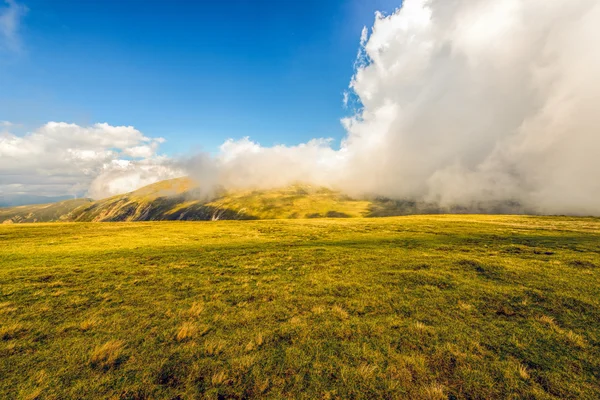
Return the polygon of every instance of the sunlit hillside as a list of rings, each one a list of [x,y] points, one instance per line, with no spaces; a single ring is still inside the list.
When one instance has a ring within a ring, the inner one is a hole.
[[[92,203],[92,199],[76,199],[72,200],[67,200],[55,203],[35,205],[29,205],[6,208],[0,208],[0,223],[14,223],[37,222],[60,221],[69,221],[73,219],[72,211],[80,207],[88,205]]]
[[[184,177],[155,183],[132,192],[96,201],[85,199],[66,201],[54,204],[18,207],[0,210],[0,223],[72,221],[77,222],[143,221],[166,220],[222,220],[335,218],[375,217],[420,214],[461,213],[486,213],[521,214],[525,211],[517,204],[502,202],[481,206],[474,204],[469,208],[463,207],[442,207],[432,203],[381,198],[354,199],[339,191],[307,184],[296,184],[281,188],[257,190],[220,190],[207,196],[191,178]]]

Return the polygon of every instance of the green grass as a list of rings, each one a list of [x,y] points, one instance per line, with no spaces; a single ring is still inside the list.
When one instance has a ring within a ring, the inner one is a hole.
[[[0,225],[0,399],[69,399],[280,398],[535,399],[600,399],[600,220],[591,218],[484,216],[416,216],[391,218],[250,221]]]
[[[248,190],[228,193],[207,204],[216,208],[240,212],[258,219],[319,218],[327,217],[346,218],[367,216],[372,202],[364,200],[354,200],[340,193],[326,188],[307,185],[293,185],[288,187],[268,190]]]

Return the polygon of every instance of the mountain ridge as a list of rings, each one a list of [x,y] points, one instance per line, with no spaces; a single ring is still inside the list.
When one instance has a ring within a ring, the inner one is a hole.
[[[54,203],[77,198],[80,196],[67,195],[57,196],[47,196],[27,194],[0,194],[0,208],[5,208],[22,206],[31,205],[37,205]]]
[[[0,208],[0,223],[49,222],[102,222],[192,220],[199,221],[224,220],[323,218],[344,218],[379,217],[403,215],[453,213],[534,214],[515,203],[473,204],[468,207],[461,206],[441,207],[437,204],[407,200],[395,200],[386,198],[354,199],[336,190],[299,183],[280,188],[258,190],[254,189],[232,191],[218,190],[210,200],[203,195],[200,186],[187,176],[158,182],[131,192],[95,201],[91,199],[78,199],[40,205]]]
[[[208,220],[231,219],[235,220],[256,219],[305,218],[336,217],[361,217],[367,215],[370,202],[362,200],[355,200],[330,189],[302,184],[297,184],[278,189],[264,190],[221,191],[210,200],[205,200],[199,192],[199,185],[187,176],[158,182],[141,188],[135,191],[95,201],[87,199],[70,200],[34,206],[23,206],[0,209],[0,223],[47,222],[101,222],[179,220]]]

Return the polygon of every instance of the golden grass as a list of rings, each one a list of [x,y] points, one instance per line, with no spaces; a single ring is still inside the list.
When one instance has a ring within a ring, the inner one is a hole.
[[[224,350],[227,344],[225,341],[221,340],[210,339],[204,342],[204,350],[206,355],[211,356],[216,356],[222,353]]]
[[[331,309],[334,315],[343,320],[350,318],[348,312],[338,305],[334,305]]]
[[[92,399],[209,398],[285,399],[292,398],[417,399],[600,398],[600,386],[595,375],[600,366],[596,343],[600,328],[595,322],[600,311],[600,255],[600,220],[586,218],[440,215],[374,219],[333,219],[195,223],[43,224],[0,226],[0,399],[25,398],[30,394],[44,399],[88,398]]]
[[[211,383],[214,385],[219,385],[223,384],[227,381],[228,377],[227,372],[223,371],[219,371],[215,373],[214,373],[211,378]]]
[[[357,372],[361,379],[365,380],[369,380],[374,378],[376,374],[377,368],[375,365],[371,365],[364,363],[357,367]]]
[[[25,332],[26,330],[23,324],[19,323],[14,323],[9,325],[4,326],[0,326],[0,339],[5,341],[17,338],[21,334]]]
[[[179,341],[183,341],[192,338],[195,334],[197,332],[197,328],[194,323],[190,322],[186,322],[182,324],[182,325],[179,329],[176,335],[176,339]]]
[[[530,379],[529,371],[528,370],[524,365],[520,364],[518,364],[517,367],[517,372],[520,377],[524,380],[526,380]]]
[[[445,393],[444,386],[438,383],[434,383],[425,387],[422,392],[423,394],[423,398],[429,400],[447,400],[447,396]]]
[[[90,355],[90,364],[94,367],[102,369],[108,369],[116,367],[123,361],[125,343],[120,340],[111,340],[95,348]]]
[[[96,327],[100,324],[100,319],[96,317],[92,317],[82,321],[79,325],[79,329],[82,331],[87,331],[92,329]]]
[[[188,314],[192,317],[199,317],[202,313],[204,310],[204,304],[201,302],[194,302],[188,311]]]
[[[566,330],[562,328],[555,322],[554,318],[544,315],[538,317],[538,321],[539,321],[548,326],[555,332],[565,339],[565,341],[571,345],[577,347],[582,348],[586,346],[586,342],[584,338],[580,335],[576,333],[571,330]]]
[[[580,335],[570,330],[566,332],[565,336],[568,342],[577,347],[582,348],[586,346],[586,343],[584,338]]]
[[[24,396],[23,399],[26,400],[38,400],[43,398],[43,389],[41,388],[37,388],[32,391]]]

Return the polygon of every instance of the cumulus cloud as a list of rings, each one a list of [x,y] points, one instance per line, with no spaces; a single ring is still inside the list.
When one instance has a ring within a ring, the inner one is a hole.
[[[0,193],[28,193],[41,195],[74,194],[84,193],[94,198],[100,198],[133,190],[141,186],[172,177],[181,176],[182,172],[171,166],[171,160],[156,153],[163,138],[148,138],[135,128],[128,126],[114,126],[104,123],[100,123],[87,127],[61,122],[49,122],[35,131],[23,136],[18,136],[7,131],[0,133]],[[4,124],[6,130],[12,124]]]
[[[19,36],[19,31],[22,19],[26,14],[28,10],[25,6],[13,0],[3,0],[4,5],[0,5],[0,50],[5,49],[16,51],[20,49],[21,43]]]
[[[342,121],[348,132],[339,149],[332,148],[327,141],[319,140],[296,146],[261,147],[247,139],[225,142],[211,169],[217,173],[225,186],[272,186],[302,180],[336,187],[355,195],[380,195],[401,199],[407,198],[482,209],[487,203],[514,202],[543,213],[600,214],[600,131],[600,115],[597,111],[600,101],[600,52],[594,51],[593,44],[600,43],[600,2],[593,0],[550,1],[544,0],[406,0],[401,8],[388,17],[377,13],[372,31],[364,29],[350,90],[361,106],[355,115]]]
[[[346,183],[352,190],[378,193],[394,197],[421,198],[446,204],[468,205],[474,202],[511,200],[548,213],[600,213],[598,174],[600,170],[600,117],[593,111],[600,102],[600,55],[588,47],[600,39],[600,3],[594,0],[552,1],[536,0],[507,0],[499,2],[480,0],[407,0],[402,8],[389,17],[377,15],[373,31],[363,47],[370,62],[358,69],[351,85],[365,107],[361,114],[346,121],[348,136],[343,146],[349,154]]]

